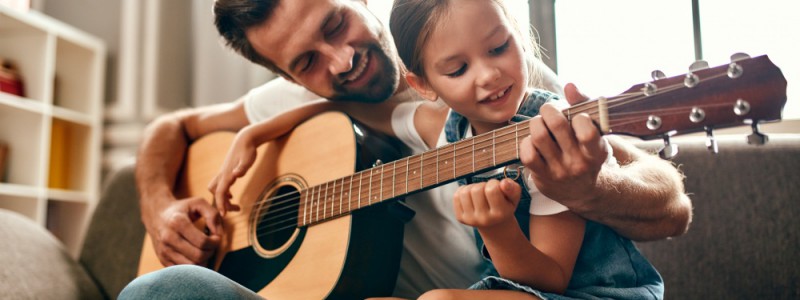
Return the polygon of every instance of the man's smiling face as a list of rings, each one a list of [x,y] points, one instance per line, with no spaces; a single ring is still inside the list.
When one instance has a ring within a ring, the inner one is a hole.
[[[389,98],[397,88],[399,80],[398,66],[393,42],[387,30],[367,8],[365,2],[354,0],[282,0],[268,20],[262,24],[250,28],[246,31],[247,39],[261,56],[268,58],[292,80],[320,96],[332,100],[344,100],[366,102],[381,102]]]

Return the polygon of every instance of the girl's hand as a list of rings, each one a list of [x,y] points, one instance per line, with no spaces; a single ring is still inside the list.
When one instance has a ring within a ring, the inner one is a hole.
[[[454,196],[454,208],[457,220],[466,225],[472,226],[481,229],[488,229],[494,226],[502,224],[510,220],[514,222],[514,212],[520,199],[521,188],[517,183],[510,179],[506,178],[501,181],[494,179],[484,183],[479,183],[462,186],[458,189]]]
[[[208,189],[214,196],[216,206],[222,216],[228,211],[239,211],[239,205],[235,205],[230,202],[231,195],[230,191],[230,187],[235,183],[237,179],[245,175],[256,159],[257,153],[256,151],[257,147],[255,140],[247,133],[249,132],[246,127],[238,133],[233,143],[219,172],[212,180],[209,184]]]

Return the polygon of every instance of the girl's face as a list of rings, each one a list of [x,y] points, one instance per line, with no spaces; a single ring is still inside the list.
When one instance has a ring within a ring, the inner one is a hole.
[[[496,3],[488,0],[474,0],[472,1],[450,1],[446,14],[437,23],[422,50],[423,66],[425,73],[423,88],[428,90],[426,98],[440,98],[454,110],[468,118],[477,135],[504,126],[515,114],[525,94],[529,75],[525,63],[522,46],[518,42],[518,38],[513,26]]]

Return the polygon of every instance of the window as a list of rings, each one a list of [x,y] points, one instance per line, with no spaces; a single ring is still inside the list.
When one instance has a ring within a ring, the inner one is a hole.
[[[620,0],[604,1],[582,0],[560,0],[555,2],[556,17],[557,57],[559,77],[565,82],[574,82],[585,93],[591,96],[611,96],[619,94],[634,84],[649,81],[651,70],[661,69],[668,77],[688,72],[688,67],[695,59],[695,48],[691,0],[670,1],[640,0]],[[773,62],[781,68],[789,84],[787,90],[788,101],[784,109],[784,119],[800,119],[800,89],[794,88],[792,83],[800,81],[800,30],[800,20],[793,15],[800,10],[800,3],[795,1],[775,0],[750,1],[740,0],[699,0],[700,33],[700,45],[702,56],[712,67],[728,62],[731,53],[742,52],[755,56],[768,54]]]

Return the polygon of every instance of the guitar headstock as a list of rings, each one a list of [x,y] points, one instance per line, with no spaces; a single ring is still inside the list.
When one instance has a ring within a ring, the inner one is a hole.
[[[606,100],[608,127],[608,133],[630,135],[645,139],[653,139],[713,129],[751,124],[755,130],[758,123],[780,121],[786,99],[786,90],[787,82],[779,68],[772,63],[766,55],[751,58],[744,55],[733,55],[731,63],[711,68],[693,66],[691,72],[683,75],[660,79],[636,85],[619,95]]]

